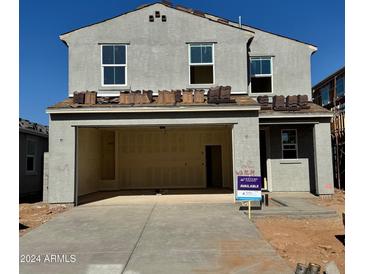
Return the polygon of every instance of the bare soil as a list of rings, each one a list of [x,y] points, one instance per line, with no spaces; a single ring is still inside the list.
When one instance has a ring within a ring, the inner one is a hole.
[[[262,235],[278,252],[280,256],[286,260],[289,266],[295,270],[297,263],[302,263],[307,264],[311,262],[321,265],[321,271],[325,270],[325,265],[331,261],[335,262],[341,273],[345,273],[345,230],[342,219],[342,213],[344,212],[345,192],[337,190],[332,198],[322,198],[316,197],[309,199],[312,203],[337,210],[339,217],[323,219],[316,218],[296,219],[281,217],[259,218],[254,220],[255,224],[260,231]]]
[[[37,203],[21,203],[19,206],[19,235],[22,236],[33,229],[45,223],[57,215],[68,210],[72,206],[63,204],[52,205],[45,203],[39,202]]]

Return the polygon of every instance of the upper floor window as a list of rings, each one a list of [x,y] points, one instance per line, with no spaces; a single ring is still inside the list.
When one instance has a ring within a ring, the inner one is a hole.
[[[336,79],[336,93],[337,97],[341,97],[344,96],[345,92],[345,80],[344,76],[342,76]]]
[[[251,93],[271,93],[272,91],[272,58],[270,57],[251,57],[250,60],[250,67],[251,89]]]
[[[214,84],[214,44],[189,44],[189,62],[190,84]]]
[[[328,105],[330,103],[330,99],[329,95],[330,87],[331,86],[327,85],[326,86],[320,89],[321,99],[322,106]]]
[[[102,45],[102,61],[101,59],[102,65],[102,86],[114,86],[118,85],[118,86],[127,84],[127,62],[126,55],[127,49],[126,45]]]
[[[26,171],[29,172],[34,172],[35,170],[35,161],[36,147],[36,143],[35,141],[31,139],[27,139],[26,142]]]
[[[297,157],[297,133],[296,129],[286,129],[281,131],[282,147],[282,158],[285,159],[292,159],[292,158],[296,159]]]

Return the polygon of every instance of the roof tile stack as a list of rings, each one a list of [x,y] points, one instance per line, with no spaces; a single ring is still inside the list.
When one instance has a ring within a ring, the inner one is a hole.
[[[273,99],[273,109],[277,111],[285,111],[286,109],[285,103],[285,99],[283,95],[282,97],[281,95],[279,96],[274,96]]]
[[[295,111],[300,110],[300,108],[298,104],[298,100],[297,96],[292,96],[290,95],[286,97],[286,107],[288,111]]]

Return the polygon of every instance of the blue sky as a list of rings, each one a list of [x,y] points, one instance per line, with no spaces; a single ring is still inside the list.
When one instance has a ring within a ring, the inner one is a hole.
[[[60,1],[38,0],[20,0],[20,59],[19,63],[20,91],[20,117],[44,124],[48,124],[48,117],[45,113],[46,107],[67,98],[67,47],[59,39],[59,35],[65,32],[118,15],[131,10],[142,4],[154,2],[155,1],[137,0],[124,1],[120,0],[64,0]],[[319,49],[312,57],[312,84],[316,83],[341,67],[345,65],[344,0],[310,0],[302,1],[284,0],[236,1],[180,0],[171,2],[204,11],[236,22],[241,14],[243,24],[249,25],[316,45]]]

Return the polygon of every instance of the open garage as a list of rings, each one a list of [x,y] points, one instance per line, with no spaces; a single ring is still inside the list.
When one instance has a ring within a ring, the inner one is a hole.
[[[82,197],[88,194],[103,191],[132,190],[153,190],[153,192],[162,192],[177,189],[184,191],[193,190],[220,190],[233,192],[232,151],[232,125],[205,126],[161,126],[139,127],[79,127],[77,137],[77,195]]]

